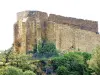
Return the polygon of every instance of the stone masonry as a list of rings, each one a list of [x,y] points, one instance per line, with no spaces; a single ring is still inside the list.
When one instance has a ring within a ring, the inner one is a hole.
[[[64,17],[59,15],[51,14],[48,17],[48,14],[44,12],[36,11],[22,11],[17,13],[17,21],[14,25],[14,50],[20,53],[26,53],[28,51],[33,50],[33,49],[38,43],[44,39],[48,39],[46,40],[53,42],[56,46],[57,49],[63,52],[71,51],[74,47],[77,51],[83,51],[92,52],[93,48],[94,48],[98,45],[100,45],[100,35],[98,33],[98,22],[94,21],[79,19],[68,17]]]

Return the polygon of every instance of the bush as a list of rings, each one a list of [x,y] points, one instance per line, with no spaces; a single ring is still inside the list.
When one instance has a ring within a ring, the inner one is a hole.
[[[24,72],[23,73],[22,69],[17,68],[15,67],[9,66],[8,68],[7,66],[5,70],[2,70],[5,72],[0,74],[1,75],[37,75],[32,71],[29,70]]]
[[[100,46],[97,46],[94,50],[94,52],[93,52],[91,60],[90,59],[89,64],[90,68],[91,68],[95,71],[96,75],[100,75]]]
[[[86,65],[85,63],[84,65],[84,59],[82,55],[81,57],[81,55],[77,53],[72,53],[74,52],[70,53],[72,52],[68,53],[61,57],[57,57],[52,59],[52,63],[53,69],[55,72],[59,66],[63,66],[67,68],[69,72],[70,73],[77,72],[77,74],[81,75],[85,73],[89,74],[89,71],[87,66]]]
[[[21,68],[23,71],[28,70],[33,70],[31,68],[33,67],[30,65],[31,61],[30,59],[33,57],[25,54],[21,54],[13,53],[11,57],[10,58],[10,63],[13,67],[14,66]]]
[[[59,66],[57,70],[57,75],[68,75],[68,73],[69,73],[67,68],[64,66]]]
[[[23,71],[21,69],[13,67],[7,67],[4,75],[23,75]]]
[[[23,75],[36,75],[36,74],[29,70],[27,71],[25,71]]]
[[[4,75],[5,69],[5,67],[0,67],[0,75]]]
[[[48,58],[53,56],[57,56],[58,54],[57,50],[56,49],[56,45],[55,47],[54,43],[49,42],[45,42],[44,44],[44,42],[40,42],[37,47],[37,51],[35,51],[36,53],[35,57],[41,57],[39,58],[43,57],[41,58],[45,57]],[[36,50],[36,49],[35,48],[35,50]]]
[[[82,53],[78,52],[71,52],[64,54],[64,57],[69,59],[70,60],[74,60],[81,64],[84,64],[84,56],[83,58]]]
[[[87,61],[91,59],[91,54],[87,53],[88,52],[83,52],[82,55],[84,58],[84,63],[88,68],[89,64],[88,66]]]
[[[73,71],[75,72],[70,72],[70,74],[68,75],[80,75],[78,71]]]
[[[91,54],[87,53],[88,52],[83,52],[82,54],[84,58],[85,62],[86,61],[91,59]]]

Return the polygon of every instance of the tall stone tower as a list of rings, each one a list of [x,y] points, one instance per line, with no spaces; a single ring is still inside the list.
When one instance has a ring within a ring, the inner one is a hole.
[[[19,53],[26,53],[28,51],[32,50],[38,43],[44,39],[48,39],[46,40],[53,42],[56,46],[56,48],[62,51],[69,51],[73,48],[75,48],[77,50],[85,51],[89,52],[93,51],[91,50],[98,45],[100,45],[100,35],[96,33],[98,33],[98,23],[95,21],[86,20],[73,18],[69,17],[65,17],[58,15],[50,14],[48,17],[47,13],[38,11],[24,11],[17,13],[17,21],[14,25],[14,50],[18,52]]]
[[[17,13],[17,21],[14,26],[14,37],[15,35],[14,40],[14,48],[17,52],[21,53],[25,53],[30,50],[32,50],[35,45],[40,41],[41,41],[41,39],[45,38],[45,31],[44,33],[45,29],[45,22],[47,21],[48,17],[46,13],[38,11],[25,11]]]

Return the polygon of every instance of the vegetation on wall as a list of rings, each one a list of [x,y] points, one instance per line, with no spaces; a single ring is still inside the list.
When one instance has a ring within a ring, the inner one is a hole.
[[[54,56],[58,56],[58,54],[55,44],[51,42],[39,42],[38,46],[37,44],[34,50],[34,52],[33,52],[35,57],[40,58],[42,57],[43,59],[43,57],[46,58],[53,57]]]

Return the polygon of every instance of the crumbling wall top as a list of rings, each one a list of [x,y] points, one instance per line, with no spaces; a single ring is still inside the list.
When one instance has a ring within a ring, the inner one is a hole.
[[[42,18],[43,20],[44,16],[46,18],[47,17],[48,19],[48,17],[47,13],[39,11],[21,11],[23,12],[18,12],[17,15],[17,20],[22,19],[28,17],[32,17],[41,19]]]
[[[88,20],[80,19],[69,17],[59,16],[61,15],[50,14],[48,20],[53,21],[59,23],[66,23],[78,25],[85,24],[91,24],[96,25],[97,23],[97,21]]]
[[[96,21],[87,20],[79,19],[69,17],[59,16],[61,15],[50,14],[48,18],[48,16],[47,13],[39,11],[21,11],[23,12],[18,12],[17,15],[17,20],[25,18],[30,17],[33,19],[35,18],[36,19],[37,18],[41,20],[42,21],[46,21],[46,20],[55,22],[59,24],[67,24],[78,27],[78,28],[90,31],[95,32],[97,33],[98,31],[98,22]]]
[[[55,22],[59,24],[67,24],[75,26],[79,26],[80,29],[88,30],[94,32],[98,32],[98,22],[96,21],[87,20],[79,19],[69,17],[59,16],[61,15],[50,14],[48,20],[51,21]]]

